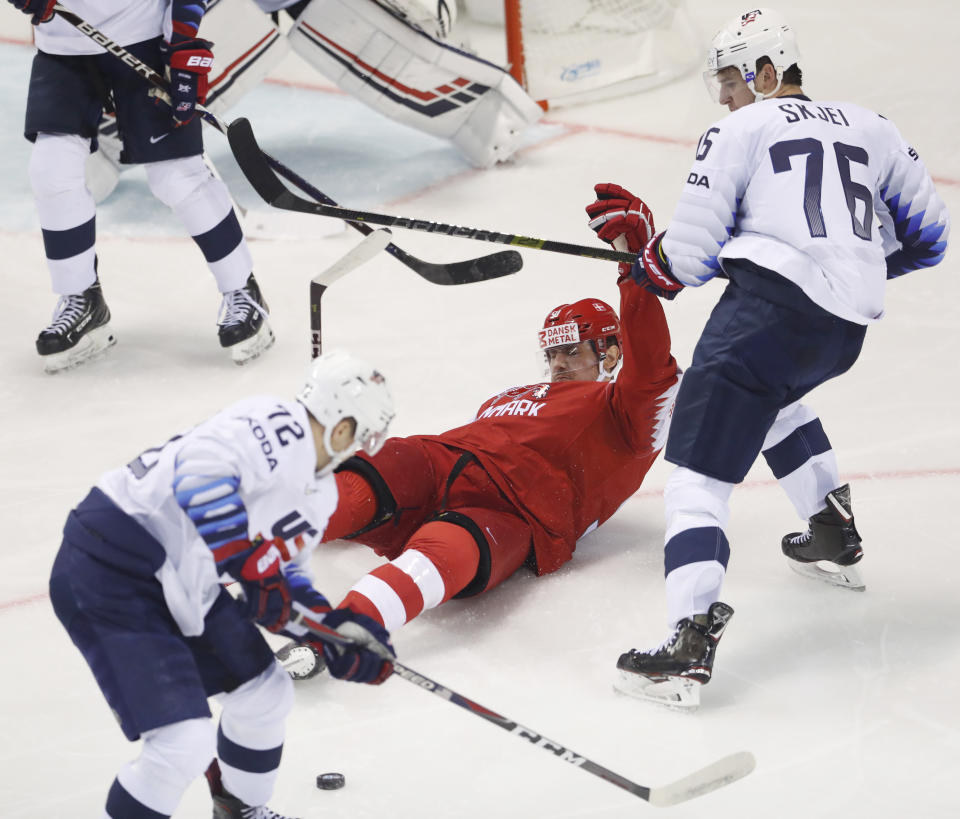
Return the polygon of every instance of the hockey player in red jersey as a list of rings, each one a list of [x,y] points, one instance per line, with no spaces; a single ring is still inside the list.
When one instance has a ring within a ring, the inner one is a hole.
[[[609,306],[594,298],[551,310],[538,337],[550,369],[550,380],[508,389],[482,403],[473,422],[441,434],[389,439],[377,456],[354,456],[338,469],[339,504],[324,534],[324,540],[343,538],[365,543],[390,561],[358,580],[340,604],[396,629],[423,611],[455,597],[470,597],[494,587],[526,563],[539,575],[552,572],[571,559],[578,539],[611,517],[639,487],[663,445],[678,379],[678,367],[670,351],[670,336],[662,307],[655,296],[621,275],[620,321]],[[641,231],[652,236],[652,219]]]

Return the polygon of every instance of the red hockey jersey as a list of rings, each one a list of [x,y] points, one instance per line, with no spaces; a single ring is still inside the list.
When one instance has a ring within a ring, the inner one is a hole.
[[[613,515],[623,502],[637,490],[664,443],[680,371],[671,353],[668,327],[659,298],[635,285],[629,278],[621,282],[620,316],[624,339],[624,362],[616,382],[546,382],[509,389],[484,402],[473,422],[437,436],[419,436],[471,452],[531,526],[539,574],[554,571],[571,558],[578,538]]]

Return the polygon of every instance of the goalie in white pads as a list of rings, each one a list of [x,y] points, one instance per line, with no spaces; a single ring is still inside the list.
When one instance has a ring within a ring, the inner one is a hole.
[[[292,683],[256,626],[308,640],[307,630],[293,620],[302,612],[353,641],[354,648],[319,647],[333,677],[377,685],[391,674],[394,651],[383,627],[360,614],[333,611],[300,567],[325,529],[338,501],[333,469],[359,449],[373,455],[382,445],[395,412],[384,378],[372,366],[336,351],[314,360],[296,400],[259,395],[238,401],[202,423],[137,456],[125,466],[106,472],[68,517],[50,580],[50,598],[56,615],[84,657],[128,740],[143,739],[140,756],[120,769],[106,797],[105,815],[114,819],[172,816],[186,788],[207,769],[218,817],[281,817],[263,806],[271,796],[283,749],[286,717],[293,705]],[[218,726],[213,723],[207,698],[217,696],[222,708]],[[224,587],[234,580],[242,592],[236,599]]]
[[[292,49],[346,92],[393,119],[433,135],[451,140],[472,164],[484,168],[507,159],[518,149],[524,130],[541,116],[542,110],[504,69],[440,41],[436,35],[448,30],[451,4],[439,2],[437,15],[423,15],[421,3],[397,0],[382,3],[364,0],[311,0],[288,35]],[[394,13],[402,9],[404,18]]]
[[[525,129],[540,118],[542,110],[504,69],[445,43],[457,18],[454,0],[381,0],[229,0],[212,0],[204,17],[204,32],[216,45],[216,59],[210,78],[206,108],[221,116],[244,94],[257,85],[283,59],[290,47],[331,82],[385,116],[426,133],[449,140],[475,167],[486,168],[511,157],[520,144]],[[86,181],[96,201],[101,201],[115,189],[122,168],[119,161],[120,145],[115,118],[109,114],[100,121],[99,150],[87,159]],[[295,21],[284,36],[276,15],[282,11]]]
[[[683,706],[699,704],[699,687],[711,680],[716,646],[734,610],[719,599],[730,550],[725,532],[731,494],[761,451],[780,445],[773,437],[782,412],[819,385],[847,371],[859,357],[867,326],[882,318],[886,280],[940,263],[946,251],[950,218],[923,163],[889,120],[854,103],[810,101],[800,86],[799,54],[793,33],[777,12],[759,8],[732,19],[713,40],[705,79],[718,100],[731,106],[732,113],[709,128],[699,141],[696,157],[670,225],[642,248],[631,274],[665,299],[721,275],[730,281],[706,324],[679,389],[664,456],[676,466],[665,488],[667,527],[665,538],[666,598],[671,635],[657,648],[625,652],[618,660],[622,690],[650,700]],[[853,520],[847,486],[829,490],[810,519],[810,531],[783,538],[782,549],[792,561],[828,560],[842,568],[861,559],[860,543]],[[786,463],[800,450],[801,440],[783,449]]]

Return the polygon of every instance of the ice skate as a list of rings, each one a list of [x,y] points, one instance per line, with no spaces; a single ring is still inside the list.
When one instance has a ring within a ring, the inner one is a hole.
[[[224,293],[218,324],[219,328],[218,333],[221,346],[228,349],[234,362],[240,366],[255,358],[271,347],[274,342],[274,336],[268,322],[269,316],[267,304],[252,273],[243,288]]]
[[[325,669],[326,665],[321,654],[310,645],[290,642],[279,649],[276,653],[276,657],[283,667],[294,681],[299,681],[309,679],[319,674]]]
[[[617,663],[621,675],[614,684],[615,688],[623,693],[670,707],[686,710],[696,709],[700,702],[700,688],[710,681],[717,644],[734,610],[724,603],[716,602],[711,605],[707,614],[700,614],[680,621],[672,635],[657,648],[645,652],[634,649],[621,655]]]
[[[213,801],[213,819],[292,819],[280,814],[265,806],[249,806],[225,789],[222,782],[218,761],[214,759],[205,773]]]
[[[782,551],[790,560],[789,566],[799,574],[855,591],[865,591],[865,586],[859,571],[853,566],[862,559],[861,539],[854,523],[849,485],[845,484],[825,495],[826,508],[809,519],[809,528],[805,532],[788,534],[782,540]]]
[[[61,296],[54,311],[52,323],[39,333],[35,346],[43,361],[44,372],[53,373],[74,367],[94,357],[116,342],[116,337],[109,325],[110,312],[104,300],[99,280],[78,295]]]

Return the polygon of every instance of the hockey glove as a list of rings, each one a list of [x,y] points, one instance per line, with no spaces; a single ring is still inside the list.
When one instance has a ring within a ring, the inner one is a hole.
[[[24,14],[31,15],[31,24],[35,26],[48,21],[54,16],[54,12],[53,8],[57,0],[9,0],[13,6],[23,12]]]
[[[593,186],[597,196],[597,200],[585,208],[590,220],[589,225],[597,234],[600,239],[611,244],[620,236],[625,238],[628,252],[639,253],[654,234],[654,219],[651,211],[643,201],[618,185],[610,183],[601,183]]]
[[[328,613],[322,623],[355,643],[354,647],[339,646],[329,643],[323,643],[323,655],[329,671],[333,677],[354,682],[378,685],[385,681],[393,672],[392,660],[397,655],[390,642],[388,632],[372,618],[345,608],[339,608]]]
[[[284,567],[282,571],[291,593],[291,619],[280,632],[285,635],[294,639],[295,643],[289,643],[277,653],[277,658],[294,681],[308,679],[320,673],[325,666],[323,659],[323,643],[314,637],[308,627],[301,624],[298,618],[302,615],[306,620],[321,623],[331,607],[327,598],[315,589],[307,573],[298,564],[292,563]]]
[[[183,39],[178,41],[178,36],[174,34],[174,43],[161,43],[161,53],[167,68],[171,113],[175,128],[185,125],[191,121],[196,112],[196,105],[205,103],[208,87],[208,75],[213,65],[212,42],[201,39]]]
[[[639,286],[667,300],[672,300],[685,285],[675,279],[671,272],[669,263],[662,251],[661,244],[664,233],[662,232],[652,238],[645,246],[641,255],[631,268],[630,275]]]
[[[283,628],[282,633],[302,643],[312,644],[320,650],[320,644],[310,637],[309,629],[295,622],[298,614],[321,624],[325,616],[332,608],[327,598],[313,587],[311,580],[301,567],[293,562],[284,567],[282,572],[291,594],[291,621]]]
[[[290,620],[293,598],[293,594],[287,579],[282,571],[282,550],[276,540],[265,541],[259,536],[250,544],[250,548],[231,558],[223,564],[223,568],[240,584],[247,617],[272,632],[280,631]]]

